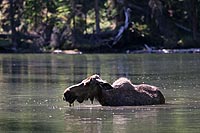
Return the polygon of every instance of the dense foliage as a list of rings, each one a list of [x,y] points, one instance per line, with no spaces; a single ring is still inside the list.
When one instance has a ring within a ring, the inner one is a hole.
[[[102,47],[108,49],[108,51],[117,51],[131,49],[141,49],[145,44],[160,48],[178,48],[199,47],[200,37],[200,12],[200,0],[167,0],[169,1],[161,0],[96,0],[92,1],[86,0],[0,0],[0,51],[13,51],[24,52],[22,51],[35,52],[48,51],[56,49],[73,49],[77,48],[83,50],[94,50]],[[129,7],[131,10],[128,30],[125,31],[120,39],[115,46],[111,45],[114,37],[117,33],[120,27],[124,24],[125,20],[124,9]]]

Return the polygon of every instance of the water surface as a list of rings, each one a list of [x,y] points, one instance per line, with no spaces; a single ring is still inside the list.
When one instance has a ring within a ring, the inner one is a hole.
[[[35,54],[0,54],[0,132],[40,132],[66,132],[81,133],[85,132],[100,133],[133,133],[144,132],[153,133],[157,132],[161,133],[170,132],[177,133],[200,132],[200,73],[200,54],[182,54],[160,55],[155,54],[139,55],[111,54],[71,55]],[[95,73],[101,74],[102,79],[112,82],[122,76],[129,78],[134,84],[145,83],[154,85],[160,87],[166,98],[167,103],[165,105],[125,107],[102,107],[96,101],[92,106],[89,101],[82,104],[76,103],[74,107],[69,107],[62,99],[62,94],[65,88],[81,81],[81,80]]]

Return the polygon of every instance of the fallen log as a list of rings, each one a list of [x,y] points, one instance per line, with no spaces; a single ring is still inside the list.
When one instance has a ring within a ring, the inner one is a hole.
[[[129,54],[129,53],[132,54],[130,53],[134,54],[138,54],[149,53],[164,54],[173,54],[178,53],[176,54],[189,53],[200,53],[200,48],[196,48],[184,49],[154,49],[150,47],[146,44],[144,45],[145,49],[141,50],[132,50],[134,51],[127,50],[126,53]]]

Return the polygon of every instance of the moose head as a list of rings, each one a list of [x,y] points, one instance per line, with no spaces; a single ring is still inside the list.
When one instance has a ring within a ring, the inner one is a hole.
[[[105,90],[112,89],[112,86],[108,83],[105,81],[101,79],[99,75],[95,74],[85,79],[81,82],[77,84],[73,85],[69,87],[64,91],[64,95],[63,100],[66,100],[64,101],[69,102],[70,106],[76,100],[80,103],[81,103],[85,100],[91,99],[92,104],[95,97],[99,102],[99,100],[102,94],[102,89]]]

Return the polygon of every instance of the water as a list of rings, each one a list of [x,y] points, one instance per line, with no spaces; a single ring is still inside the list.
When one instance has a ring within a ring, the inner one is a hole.
[[[93,133],[153,133],[166,133],[170,132],[177,133],[187,133],[189,132],[196,133],[200,131],[200,60],[200,55],[196,54],[182,54],[160,55],[153,54],[141,55],[107,54],[103,55],[94,54],[90,55],[69,55],[33,54],[0,54],[0,132],[50,132]],[[101,74],[102,79],[112,82],[121,76],[125,76],[136,84],[143,83],[151,84],[160,87],[166,98],[166,105],[126,107],[102,107],[96,101],[92,106],[89,101],[82,104],[76,103],[74,107],[68,107],[70,106],[61,99],[65,88],[81,81],[81,80],[95,73]]]

